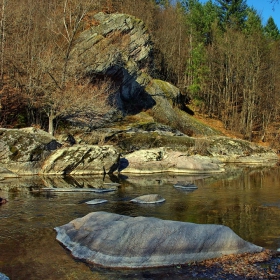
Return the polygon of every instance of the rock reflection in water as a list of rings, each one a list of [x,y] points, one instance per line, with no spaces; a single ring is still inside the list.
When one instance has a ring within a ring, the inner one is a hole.
[[[0,271],[12,279],[126,279],[135,275],[135,279],[144,279],[148,274],[154,279],[162,279],[162,270],[150,270],[143,272],[123,272],[105,269],[97,269],[75,260],[71,256],[55,239],[56,234],[53,228],[65,224],[74,219],[85,215],[93,211],[104,211],[133,216],[152,216],[165,219],[202,223],[211,223],[227,225],[244,239],[265,248],[276,249],[280,247],[280,210],[278,206],[280,201],[280,167],[268,169],[238,169],[229,173],[207,177],[179,176],[166,174],[143,176],[128,176],[82,177],[42,177],[38,176],[9,179],[0,182],[0,196],[7,198],[9,202],[0,207],[1,230],[0,237]],[[104,185],[109,182],[120,183],[115,192],[101,193],[55,193],[41,192],[40,189],[45,187],[68,188],[90,188]],[[166,199],[165,203],[152,205],[142,205],[130,203],[130,199],[150,193],[157,193]],[[177,182],[192,182],[199,188],[195,191],[185,193],[173,187]],[[183,273],[181,269],[169,268],[163,272],[178,277]],[[83,203],[94,199],[105,199],[108,203],[93,205]]]

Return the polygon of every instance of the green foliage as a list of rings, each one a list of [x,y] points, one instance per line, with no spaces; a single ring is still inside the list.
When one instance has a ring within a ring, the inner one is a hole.
[[[268,19],[267,23],[264,28],[264,32],[265,34],[268,38],[276,41],[276,40],[280,39],[280,34],[279,30],[272,17],[268,17],[270,18]]]
[[[203,6],[199,1],[195,0],[184,1],[184,6],[186,10],[186,23],[190,28],[190,32],[196,37],[195,40],[197,42],[202,42],[205,44],[209,44],[211,41],[212,25],[218,17],[218,11],[216,6],[210,1],[206,2]]]
[[[263,28],[262,25],[261,18],[258,14],[256,10],[252,8],[248,8],[247,11],[247,19],[245,23],[244,32],[247,34],[262,33]]]
[[[197,96],[202,89],[203,89],[204,79],[206,77],[208,70],[207,66],[205,65],[206,59],[205,49],[202,43],[201,43],[197,45],[191,50],[190,56],[191,54],[191,59],[187,69],[188,75],[192,77],[192,81],[188,88],[188,89],[192,96],[193,97]]]
[[[20,128],[25,127],[26,125],[26,119],[24,115],[20,114],[18,115],[17,116],[17,127]]]
[[[248,7],[245,0],[217,0],[216,1],[218,5],[218,10],[220,22],[221,26],[225,29],[229,27],[237,29],[242,29],[244,26],[247,16],[247,9]]]

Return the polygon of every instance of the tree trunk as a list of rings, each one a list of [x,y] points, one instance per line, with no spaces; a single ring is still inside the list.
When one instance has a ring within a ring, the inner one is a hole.
[[[55,116],[53,112],[53,108],[52,110],[51,108],[48,116],[49,120],[48,132],[53,136],[54,134],[54,122]]]

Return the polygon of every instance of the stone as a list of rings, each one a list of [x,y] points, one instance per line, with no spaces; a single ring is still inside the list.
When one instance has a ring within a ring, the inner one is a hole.
[[[48,133],[42,130],[33,128],[15,129],[10,129],[0,128],[0,165],[5,168],[17,174],[21,175],[26,175],[37,174],[41,166],[42,161],[55,150],[59,148],[61,144],[57,142],[55,138]]]
[[[75,175],[98,174],[103,174],[112,173],[117,170],[119,162],[119,153],[116,148],[112,146],[84,145],[76,145],[74,146],[60,149],[54,152],[45,160],[39,174],[48,174],[63,175],[68,174]]]
[[[101,199],[92,199],[94,200],[87,201],[86,204],[91,205],[102,204],[107,202],[109,200]]]
[[[178,265],[196,261],[200,261],[213,258],[222,257],[223,255],[261,252],[263,248],[250,243],[244,240],[237,235],[229,228],[223,225],[205,224],[198,224],[183,222],[163,220],[151,217],[132,217],[104,212],[93,212],[81,218],[78,218],[64,225],[55,228],[57,234],[56,239],[69,249],[74,257],[100,266],[116,268],[134,268],[157,267]]]
[[[164,202],[165,200],[164,198],[157,194],[146,194],[148,195],[143,195],[138,197],[131,200],[131,202],[139,203],[140,204],[152,204]]]
[[[151,114],[155,121],[163,123],[179,129],[183,132],[188,134],[193,133],[202,134],[202,132],[212,135],[217,135],[218,133],[210,128],[200,123],[196,122],[194,118],[190,119],[189,115],[174,107],[174,105],[181,106],[183,97],[179,89],[168,82],[153,78],[150,74],[153,70],[153,44],[147,28],[142,20],[128,14],[114,13],[108,14],[98,13],[92,16],[92,20],[96,24],[90,28],[82,32],[76,41],[70,56],[70,62],[78,73],[88,77],[90,76],[107,77],[117,82],[120,86],[111,97],[114,101],[116,108],[106,114],[109,123],[127,114],[132,115],[151,109]],[[68,119],[77,126],[95,128],[104,126],[102,123],[98,124],[96,120],[92,125],[88,113],[87,117],[83,116],[69,116]],[[194,127],[193,131],[189,128]],[[189,123],[193,123],[190,127]]]
[[[240,139],[235,139],[227,137],[215,136],[207,138],[209,142],[207,149],[209,155],[216,158],[225,163],[239,163],[243,164],[266,165],[272,165],[278,162],[279,158],[277,154],[272,150],[268,147],[260,146],[255,143]]]
[[[185,183],[183,182],[179,182],[175,184],[174,183],[174,187],[182,190],[186,190],[190,191],[198,189],[198,187],[192,183],[187,183],[189,182]]]
[[[54,192],[91,192],[100,193],[116,191],[117,189],[116,187],[112,187],[110,188],[42,188],[41,191]]]
[[[0,273],[0,280],[9,280],[10,278],[5,275],[6,274]]]
[[[1,177],[4,181],[4,178],[18,178],[19,176],[13,172],[5,168],[0,166],[0,179]]]
[[[96,13],[92,18],[97,24],[81,33],[77,41],[71,54],[73,65],[79,65],[78,71],[81,71],[80,65],[84,65],[82,70],[85,76],[94,75],[110,77],[121,85],[118,91],[115,95],[115,103],[120,111],[129,111],[137,105],[140,110],[151,108],[155,103],[154,99],[143,89],[152,79],[147,73],[151,59],[152,41],[147,29],[143,21],[130,15],[118,13],[107,14],[101,13]]]
[[[196,174],[220,173],[225,171],[222,163],[218,160],[213,159],[205,156],[193,155],[195,156],[189,156],[185,153],[177,151],[170,151],[166,148],[155,148],[153,149],[149,149],[136,151],[126,155],[121,160],[119,169],[121,173],[142,173],[140,174],[171,172],[175,173]]]

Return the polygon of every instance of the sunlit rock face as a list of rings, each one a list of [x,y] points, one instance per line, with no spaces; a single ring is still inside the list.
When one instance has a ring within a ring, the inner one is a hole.
[[[56,151],[44,161],[40,173],[45,174],[53,174],[60,175],[69,174],[73,175],[94,174],[100,174],[111,173],[117,170],[118,166],[119,157],[119,153],[116,148],[112,146],[82,145],[77,145],[67,148],[63,148]]]
[[[82,72],[85,76],[103,76],[110,77],[119,87],[118,91],[115,96],[116,105],[123,111],[130,111],[146,109],[150,108],[156,104],[153,98],[146,92],[144,88],[152,79],[148,73],[150,67],[151,61],[152,42],[148,30],[142,21],[130,15],[117,13],[112,14],[96,13],[92,19],[96,24],[91,26],[91,28],[81,33],[75,45],[71,54],[71,64],[76,66],[76,71]]]
[[[41,167],[41,162],[53,151],[59,148],[61,144],[57,142],[55,138],[48,133],[42,130],[31,127],[30,128],[16,129],[10,129],[0,128],[0,165],[15,173],[27,175],[28,174],[36,174]]]
[[[185,263],[219,257],[230,254],[249,253],[261,252],[263,248],[252,244],[242,239],[229,228],[221,225],[199,224],[181,222],[165,220],[149,217],[132,217],[104,212],[93,212],[81,218],[76,219],[65,225],[54,228],[57,232],[57,240],[64,244],[65,247],[69,249],[74,257],[85,260],[92,263],[106,267],[127,268],[159,267]]]
[[[120,164],[119,168],[120,172],[125,173],[156,173],[169,172],[191,174],[217,173],[224,172],[223,164],[218,160],[204,156],[195,155],[193,156],[189,156],[185,153],[177,151],[173,151],[166,148],[155,148],[153,149],[149,149],[136,151],[126,155],[125,157],[120,160]]]

